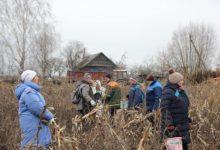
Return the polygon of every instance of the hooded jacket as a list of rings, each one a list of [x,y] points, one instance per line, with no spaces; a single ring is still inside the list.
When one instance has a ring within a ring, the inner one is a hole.
[[[161,98],[162,92],[162,88],[161,84],[157,81],[153,81],[148,87],[147,89],[146,96],[146,102],[147,112],[157,111],[156,110],[158,109],[159,103],[159,99]]]
[[[52,113],[47,109],[45,109],[45,102],[44,98],[40,93],[41,87],[38,85],[32,82],[27,82],[17,85],[16,90],[15,90],[19,105],[19,112],[18,110],[19,115],[19,119],[22,136],[21,145],[21,149],[22,149],[27,146],[33,144],[37,144],[40,146],[46,147],[47,148],[51,142],[51,135],[50,130],[47,124],[42,123],[40,119],[41,118],[45,120],[49,121],[54,117]],[[39,123],[42,127],[39,131],[38,138],[37,135]]]
[[[111,105],[120,104],[121,98],[121,89],[118,84],[118,83],[112,80],[110,81],[109,81],[106,87],[106,98],[105,100],[107,104]],[[120,108],[120,106],[114,106],[111,108]]]
[[[128,97],[128,107],[134,107],[142,103],[143,102],[142,99],[144,99],[144,95],[141,89],[139,84],[138,83],[134,83],[136,84],[133,84],[129,92]]]
[[[160,108],[161,108],[161,132],[163,138],[164,134],[163,136],[166,127],[172,125],[176,127],[179,135],[173,135],[176,136],[182,136],[184,140],[188,143],[190,143],[189,123],[189,119],[188,115],[189,109],[189,99],[185,91],[179,88],[180,87],[176,84],[171,84],[169,81],[165,87],[164,86],[162,97]]]
[[[76,110],[81,111],[83,111],[83,115],[86,114],[91,111],[92,107],[90,103],[91,100],[94,100],[94,97],[92,89],[90,85],[87,81],[81,80],[83,81],[80,81],[76,83],[76,87],[79,86],[80,86],[81,93],[82,99],[76,106]]]

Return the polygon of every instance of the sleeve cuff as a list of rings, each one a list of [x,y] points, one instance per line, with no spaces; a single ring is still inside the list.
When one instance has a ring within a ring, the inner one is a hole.
[[[45,119],[49,121],[50,120],[55,117],[54,116],[49,110],[46,110],[45,115]]]

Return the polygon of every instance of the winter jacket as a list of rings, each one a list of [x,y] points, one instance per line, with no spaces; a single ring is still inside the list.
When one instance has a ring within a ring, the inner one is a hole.
[[[148,87],[147,89],[146,96],[146,104],[147,112],[157,111],[155,110],[157,110],[159,105],[159,101],[161,97],[162,93],[162,88],[161,84],[157,81],[153,81]]]
[[[110,105],[120,104],[121,98],[121,89],[118,84],[118,83],[114,81],[110,81],[110,83],[109,81],[106,87],[106,100],[105,98],[106,103]],[[114,108],[120,108],[120,106],[118,105],[119,106],[114,106]]]
[[[188,110],[189,112],[189,99],[185,91],[179,88],[180,87],[176,84],[172,84],[168,82],[168,84],[164,87],[162,97],[160,108],[161,108],[161,133],[162,137],[164,136],[164,132],[166,127],[171,125],[175,126],[177,131],[175,135],[173,136],[182,136],[184,140],[188,143],[190,143],[189,123]]]
[[[81,93],[82,99],[76,106],[76,110],[83,112],[83,115],[86,114],[91,111],[92,107],[90,104],[90,101],[93,100],[94,100],[93,92],[91,87],[89,83],[85,81],[81,81],[77,83],[76,86],[80,86]]]
[[[138,105],[142,103],[142,101],[143,103],[142,98],[144,98],[143,92],[142,91],[140,87],[140,85],[138,85],[137,83],[133,85],[132,86],[129,92],[128,97],[128,107],[133,107]]]
[[[45,102],[44,98],[40,93],[41,87],[38,85],[32,82],[27,82],[17,85],[16,90],[16,95],[18,100],[19,106],[19,119],[22,136],[21,147],[22,150],[25,146],[27,146],[31,144],[37,144],[40,146],[46,147],[47,148],[51,142],[51,134],[48,125],[40,121],[40,117],[44,120],[50,121],[54,116],[53,115],[47,108],[45,111]],[[38,138],[36,137],[38,130],[39,123],[42,127],[39,131]],[[44,112],[43,114],[41,113]]]

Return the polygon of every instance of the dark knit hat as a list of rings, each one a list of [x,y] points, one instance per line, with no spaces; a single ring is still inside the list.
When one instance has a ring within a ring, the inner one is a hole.
[[[151,74],[147,76],[146,79],[148,81],[154,81],[155,79],[153,75]]]
[[[175,72],[169,75],[169,82],[173,84],[176,84],[180,81],[184,79],[183,75],[178,72]]]
[[[169,75],[174,73],[176,71],[172,68],[171,67],[168,71]]]
[[[112,75],[110,74],[108,74],[104,77],[111,79],[112,79]]]

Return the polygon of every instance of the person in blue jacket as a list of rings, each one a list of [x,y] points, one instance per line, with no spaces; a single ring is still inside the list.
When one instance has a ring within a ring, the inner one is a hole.
[[[162,86],[153,75],[148,75],[146,79],[148,81],[150,81],[150,85],[147,87],[146,98],[146,107],[147,113],[151,113],[152,112],[157,111],[162,93]]]
[[[184,79],[183,75],[177,72],[175,72],[171,74],[170,73],[168,82],[163,89],[163,93],[161,99],[161,106],[160,104],[161,112],[161,136],[163,140],[165,137],[171,135],[168,133],[174,133],[173,136],[176,137],[182,137],[182,140],[183,150],[188,150],[188,144],[191,142],[190,137],[190,132],[189,132],[191,125],[192,120],[189,117],[189,109],[190,103],[187,94],[183,88],[183,79]]]
[[[15,91],[18,100],[19,110],[19,119],[22,137],[21,135],[21,142],[20,149],[24,149],[25,147],[32,146],[48,148],[51,143],[51,135],[50,130],[48,124],[52,124],[55,123],[54,116],[46,107],[45,101],[43,96],[40,93],[41,87],[37,84],[39,84],[39,79],[36,72],[31,70],[25,70],[21,75],[21,79],[22,83],[18,84]]]
[[[135,78],[130,78],[129,81],[131,85],[130,91],[129,92],[127,96],[128,100],[128,108],[132,108],[141,107],[139,106],[143,103],[144,95],[144,94],[140,87],[140,86],[137,81],[138,80],[133,79]]]

